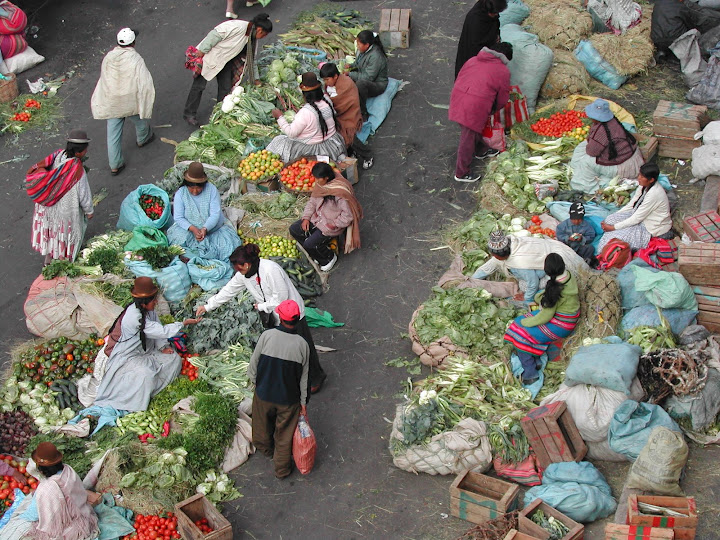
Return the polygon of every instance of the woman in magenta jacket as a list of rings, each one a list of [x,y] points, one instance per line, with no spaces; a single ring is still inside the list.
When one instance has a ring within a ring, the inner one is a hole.
[[[455,180],[461,182],[474,182],[480,179],[480,175],[471,175],[470,166],[474,155],[481,159],[498,154],[497,150],[489,149],[482,140],[482,132],[490,115],[495,111],[505,106],[508,100],[510,87],[510,72],[506,65],[512,58],[512,46],[508,43],[503,42],[482,49],[477,55],[466,62],[460,71],[452,89],[449,110],[449,119],[460,124],[461,130],[460,141],[458,147]]]

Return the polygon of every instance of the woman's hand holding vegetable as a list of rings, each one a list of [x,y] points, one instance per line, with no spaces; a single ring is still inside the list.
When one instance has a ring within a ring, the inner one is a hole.
[[[523,301],[524,299],[524,293],[520,292],[513,297],[513,299],[519,301]]]
[[[93,218],[94,217],[94,213],[88,213],[90,214],[85,214],[85,217],[89,220]]]
[[[195,315],[196,313],[196,317],[200,317],[207,312],[207,310],[205,306],[199,306],[196,310]]]
[[[615,227],[613,225],[607,224],[607,223],[603,221],[601,224],[602,229],[606,232],[613,231],[615,230]]]
[[[272,117],[277,120],[278,119],[282,116],[282,112],[278,109],[276,108],[271,111],[271,113]]]

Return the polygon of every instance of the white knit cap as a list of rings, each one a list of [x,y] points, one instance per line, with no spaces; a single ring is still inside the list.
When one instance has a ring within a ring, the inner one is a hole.
[[[124,46],[131,45],[135,41],[136,37],[136,32],[129,28],[123,28],[118,32],[117,37],[117,41],[119,45]]]

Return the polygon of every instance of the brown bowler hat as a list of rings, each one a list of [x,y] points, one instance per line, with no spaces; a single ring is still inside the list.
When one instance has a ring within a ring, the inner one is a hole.
[[[45,467],[55,465],[62,462],[63,454],[57,449],[55,445],[49,442],[42,442],[37,447],[31,456],[37,465],[43,466]]]
[[[135,298],[149,298],[154,296],[158,293],[158,288],[150,277],[139,277],[135,279],[133,287],[131,290],[131,295]]]
[[[82,144],[91,142],[87,135],[86,131],[78,129],[71,130],[66,139],[67,142],[78,143]]]
[[[184,179],[190,182],[197,183],[203,183],[207,182],[207,176],[204,170],[202,163],[198,162],[192,162],[189,166],[187,170],[184,175]]]
[[[301,91],[309,91],[314,90],[320,87],[320,83],[315,73],[310,72],[302,73],[301,82],[299,86]]]

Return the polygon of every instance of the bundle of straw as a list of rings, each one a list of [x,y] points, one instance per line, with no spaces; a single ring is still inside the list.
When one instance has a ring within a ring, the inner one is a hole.
[[[525,23],[530,25],[542,43],[553,49],[559,49],[574,50],[581,40],[592,34],[593,23],[590,14],[578,4],[568,4],[561,2],[533,8]]]
[[[654,46],[648,34],[639,25],[630,29],[624,34],[619,36],[611,33],[596,34],[591,37],[589,41],[601,56],[616,69],[620,75],[631,76],[646,71],[653,60]]]
[[[577,59],[572,52],[559,49],[553,50],[554,56],[552,66],[540,91],[541,97],[548,99],[558,99],[574,94],[587,94],[590,81],[590,77],[585,68]]]

